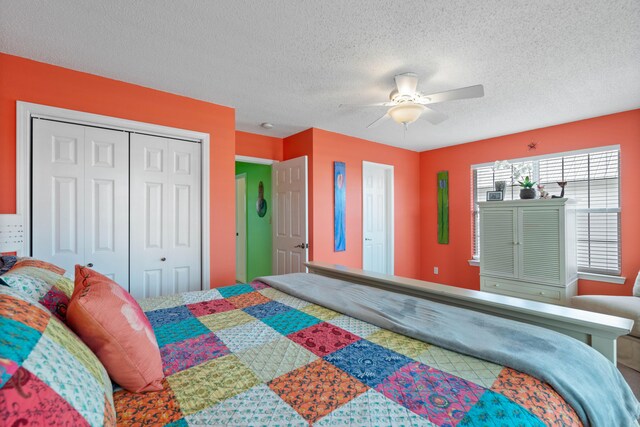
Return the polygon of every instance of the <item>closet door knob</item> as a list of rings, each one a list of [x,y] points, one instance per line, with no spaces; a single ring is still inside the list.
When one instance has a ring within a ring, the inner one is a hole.
[[[166,257],[162,257],[161,260],[161,261],[165,262],[163,261],[166,261]]]
[[[88,262],[87,267],[91,268],[95,265],[93,263],[89,263]]]

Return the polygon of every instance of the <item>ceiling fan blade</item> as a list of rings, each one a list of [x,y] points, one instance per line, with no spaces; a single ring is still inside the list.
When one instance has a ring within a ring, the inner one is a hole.
[[[468,87],[462,88],[426,95],[422,95],[419,101],[422,105],[427,104],[437,103],[455,100],[484,97],[484,89],[482,85],[475,85]]]
[[[377,119],[373,122],[368,125],[367,128],[371,128],[376,126],[390,118],[390,116],[387,112],[386,114]]]
[[[395,81],[399,95],[411,95],[415,94],[418,82],[418,78],[417,74],[413,73],[404,73],[395,76]]]
[[[425,108],[422,114],[421,113],[421,118],[423,118],[427,120],[431,123],[435,125],[436,125],[448,119],[448,116],[445,114],[427,107],[425,107]]]
[[[394,104],[390,102],[379,102],[381,103],[365,104],[341,104],[337,107],[342,108],[359,108],[378,107],[386,107],[393,106]]]

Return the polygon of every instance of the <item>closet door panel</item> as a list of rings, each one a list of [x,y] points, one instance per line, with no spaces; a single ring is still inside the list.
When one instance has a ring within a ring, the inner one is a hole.
[[[167,175],[168,145],[167,139],[138,134],[131,134],[130,153],[130,221],[131,225],[130,240],[130,293],[136,298],[144,298],[165,295],[169,279],[167,259],[169,251],[167,233],[169,212]]]
[[[92,264],[94,269],[115,281],[125,289],[129,290],[129,169],[129,137],[127,132],[87,127],[85,131],[85,230],[84,234],[85,244],[85,264]]]
[[[197,290],[201,290],[201,204],[201,171],[200,144],[185,141],[169,140],[169,154],[172,159],[170,172],[168,178],[172,189],[170,196],[171,214],[169,231],[171,244],[171,250],[172,286],[168,293],[176,293]]]
[[[32,256],[59,266],[73,274],[75,263],[84,263],[84,150],[85,128],[82,126],[33,118],[32,150]]]

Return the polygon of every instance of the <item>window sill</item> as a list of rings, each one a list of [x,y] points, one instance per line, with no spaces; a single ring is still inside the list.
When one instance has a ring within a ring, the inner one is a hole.
[[[480,265],[480,261],[477,259],[472,259],[467,261],[470,266],[474,266],[479,267]]]
[[[626,277],[609,275],[601,274],[578,272],[578,278],[584,280],[588,280],[602,282],[618,284],[624,284],[626,280]]]

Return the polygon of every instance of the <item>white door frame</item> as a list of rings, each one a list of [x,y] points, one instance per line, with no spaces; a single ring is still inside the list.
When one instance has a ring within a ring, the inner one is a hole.
[[[236,213],[236,234],[239,227],[238,220],[240,217],[238,213],[238,203],[237,199],[238,195],[238,181],[244,181],[245,202],[244,205],[244,216],[242,220],[244,227],[244,236],[245,240],[243,258],[244,256],[244,271],[242,274],[238,274],[237,264],[238,266],[238,247],[236,247],[236,281],[243,283],[247,283],[247,258],[248,254],[247,227],[247,216],[248,212],[247,205],[247,173],[236,174],[235,177]],[[237,238],[236,243],[237,245]]]
[[[394,197],[394,166],[385,164],[363,161],[362,164],[362,195],[364,196],[365,175],[367,167],[375,167],[384,169],[385,173],[385,186],[387,215],[385,215],[386,219],[386,266],[387,274],[394,275],[394,246],[394,206],[395,202]],[[362,199],[362,260],[364,269],[364,259],[365,255],[364,246],[365,222],[365,201],[363,196]]]
[[[201,288],[206,290],[210,288],[210,186],[210,134],[206,133],[107,116],[21,101],[16,101],[16,213],[22,216],[24,233],[23,254],[31,255],[31,212],[30,199],[31,177],[31,118],[36,117],[84,125],[105,127],[112,129],[143,133],[158,136],[183,139],[201,143],[202,150],[201,163],[201,184],[202,234],[201,263],[202,269]]]

